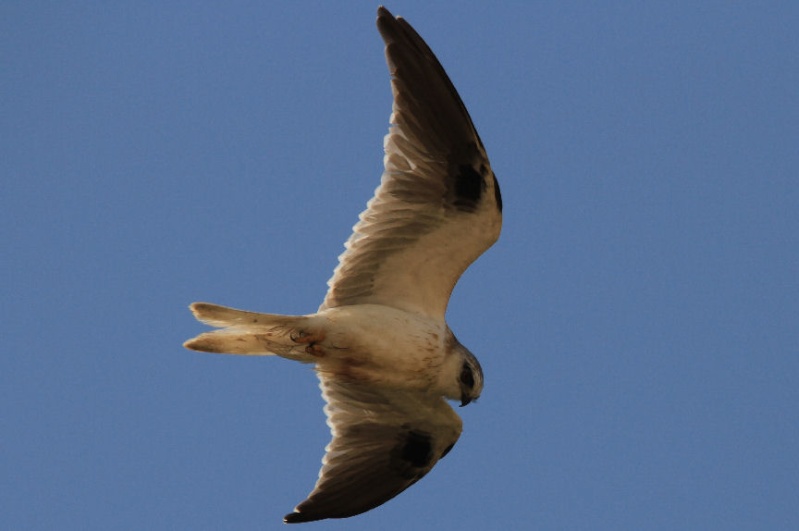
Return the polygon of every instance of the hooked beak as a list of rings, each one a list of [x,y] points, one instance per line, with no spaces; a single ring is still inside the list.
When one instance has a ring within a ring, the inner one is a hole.
[[[472,401],[471,397],[465,394],[462,394],[460,407],[463,407],[467,405]]]

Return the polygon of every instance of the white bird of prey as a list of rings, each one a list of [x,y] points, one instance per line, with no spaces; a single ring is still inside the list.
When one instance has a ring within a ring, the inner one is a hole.
[[[336,267],[325,298],[317,313],[299,316],[253,313],[206,303],[193,303],[190,308],[198,320],[221,329],[202,334],[184,344],[189,349],[208,352],[253,355],[274,355],[315,365],[332,435],[315,488],[283,521],[293,523],[354,516],[381,505],[421,479],[453,446],[462,432],[462,421],[445,399],[460,401],[461,407],[478,398],[483,388],[483,373],[476,357],[457,340],[444,319],[451,291],[466,268],[498,239],[502,221],[500,189],[480,138],[459,95],[430,48],[405,20],[379,7],[376,25],[386,45],[385,53],[391,77],[393,104],[389,132],[384,140],[384,167],[381,183],[356,224]]]

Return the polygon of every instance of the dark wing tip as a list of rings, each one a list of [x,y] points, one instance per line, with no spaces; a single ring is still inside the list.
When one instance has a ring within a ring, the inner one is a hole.
[[[390,11],[382,5],[381,4],[378,8],[377,13],[378,19],[383,18],[394,18],[394,17]]]
[[[477,147],[484,153],[483,145],[469,114],[458,92],[437,57],[419,33],[401,16],[395,16],[381,5],[377,13],[377,28],[386,46],[385,52],[395,95],[395,112],[398,91],[403,94],[400,113],[412,115],[415,126],[407,125],[418,134],[422,134],[435,139],[430,141],[432,145],[448,141],[450,150],[456,150],[454,157],[472,163]]]
[[[411,46],[416,48],[423,54],[435,57],[432,51],[422,38],[410,24],[401,16],[395,16],[388,10],[384,6],[379,6],[377,14],[377,28],[383,39],[387,45],[393,42],[402,41],[403,46]]]
[[[288,524],[295,523],[301,523],[314,520],[309,518],[301,513],[297,512],[293,512],[285,515],[283,521]]]

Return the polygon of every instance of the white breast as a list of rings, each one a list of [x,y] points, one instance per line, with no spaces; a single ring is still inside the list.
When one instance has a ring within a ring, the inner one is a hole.
[[[326,354],[317,361],[317,370],[327,371],[361,380],[377,381],[403,388],[429,388],[436,381],[446,354],[446,342],[448,331],[446,324],[421,315],[385,306],[368,304],[336,307],[324,310],[317,314],[314,319],[322,319],[320,325],[324,329],[325,339],[321,344]]]

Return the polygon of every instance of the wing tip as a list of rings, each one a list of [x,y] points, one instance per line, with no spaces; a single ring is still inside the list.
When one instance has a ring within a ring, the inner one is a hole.
[[[393,18],[393,17],[392,13],[382,4],[378,6],[377,13],[378,18],[384,18],[389,17]]]
[[[295,511],[284,516],[283,521],[285,524],[302,523],[317,520],[320,518],[312,518],[307,515],[297,511]]]
[[[386,42],[388,40],[392,31],[396,31],[397,24],[405,20],[400,16],[394,16],[388,9],[381,5],[378,7],[377,14],[377,19],[376,21],[378,29]]]

